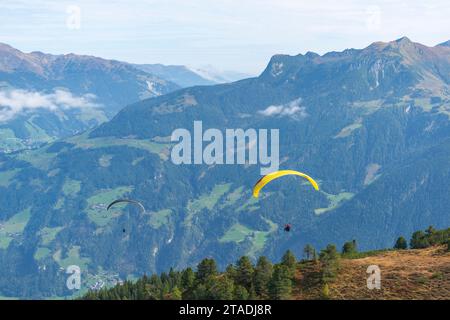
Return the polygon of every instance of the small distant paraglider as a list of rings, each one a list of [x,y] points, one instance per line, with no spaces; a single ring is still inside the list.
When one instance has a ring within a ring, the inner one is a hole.
[[[112,202],[107,206],[107,210],[108,210],[113,206],[116,204],[121,203],[130,203],[136,205],[141,208],[142,213],[145,213],[146,211],[144,206],[138,201],[127,199],[118,199]]]
[[[261,190],[264,186],[274,180],[286,175],[296,175],[304,178],[308,180],[314,188],[314,189],[318,191],[319,187],[318,183],[311,177],[301,172],[293,170],[281,170],[269,174],[264,176],[257,181],[253,188],[253,197],[258,198]],[[292,227],[290,223],[284,225],[284,232],[290,232]]]
[[[119,203],[130,203],[135,205],[139,207],[141,211],[141,213],[145,213],[146,212],[145,208],[139,201],[128,199],[118,199],[112,202],[107,206],[107,210],[108,210],[115,205]],[[124,228],[122,230],[124,234],[126,231],[126,229]]]

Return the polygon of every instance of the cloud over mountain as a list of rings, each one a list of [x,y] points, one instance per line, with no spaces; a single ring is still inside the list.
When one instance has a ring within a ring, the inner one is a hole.
[[[265,109],[257,112],[264,116],[270,117],[279,116],[284,117],[282,116],[287,116],[298,120],[307,116],[306,109],[305,107],[301,106],[301,97],[286,104],[278,105],[270,105]]]
[[[90,108],[97,107],[100,105],[95,102],[96,96],[92,94],[76,95],[67,90],[59,89],[54,90],[52,93],[47,93],[17,89],[1,92],[0,93],[0,121],[7,121],[22,113],[37,109],[44,109],[52,111],[60,110],[64,110],[76,108]]]

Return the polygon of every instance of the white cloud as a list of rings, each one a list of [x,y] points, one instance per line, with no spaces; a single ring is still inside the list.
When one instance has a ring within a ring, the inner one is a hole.
[[[92,94],[87,94],[79,96],[73,95],[70,91],[58,89],[51,93],[46,93],[17,89],[0,92],[0,121],[7,121],[22,113],[38,109],[43,109],[53,111],[60,110],[64,110],[76,108],[90,108],[100,106],[94,102],[96,97]]]
[[[265,109],[257,112],[264,116],[269,117],[280,116],[278,117],[287,116],[298,120],[307,116],[306,109],[305,107],[301,106],[301,97],[286,104],[280,105],[273,105],[269,106]]]

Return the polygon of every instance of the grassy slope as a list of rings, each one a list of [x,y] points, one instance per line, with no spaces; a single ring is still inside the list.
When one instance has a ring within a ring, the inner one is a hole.
[[[400,299],[450,299],[450,253],[445,251],[443,246],[417,250],[397,250],[381,252],[369,257],[354,259],[341,259],[341,266],[335,281],[329,285],[331,299],[387,299],[391,300]],[[293,294],[293,299],[321,299],[321,289],[319,267],[313,262],[300,263],[296,277],[296,282]],[[369,290],[366,286],[366,280],[369,275],[366,272],[368,265],[378,265],[381,270],[381,290]]]
[[[26,208],[28,209],[23,210],[10,218],[8,221],[0,223],[0,249],[7,249],[10,243],[13,239],[21,234],[24,230],[31,216],[30,208]]]

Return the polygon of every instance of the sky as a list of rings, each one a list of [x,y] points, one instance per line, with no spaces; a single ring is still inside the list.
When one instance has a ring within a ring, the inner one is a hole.
[[[157,63],[183,65],[195,67],[212,66],[219,70],[233,70],[257,76],[264,68],[273,54],[297,54],[312,51],[322,54],[331,51],[339,51],[349,48],[362,48],[376,41],[390,41],[405,36],[416,42],[432,46],[450,39],[450,0],[426,1],[409,0],[405,1],[387,0],[383,1],[347,0],[334,1],[286,0],[139,0],[109,1],[87,0],[76,1],[56,0],[0,0],[0,42],[9,44],[25,52],[38,51],[55,54],[68,53],[86,54],[136,63]]]

